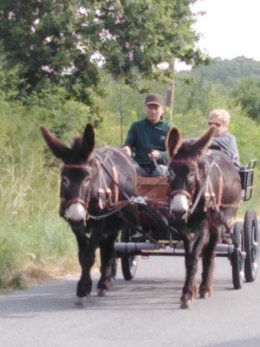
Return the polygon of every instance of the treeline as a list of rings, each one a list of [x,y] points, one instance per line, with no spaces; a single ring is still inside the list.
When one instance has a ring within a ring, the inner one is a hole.
[[[206,91],[219,94],[229,99],[235,105],[240,106],[246,115],[259,123],[260,119],[260,62],[243,57],[237,57],[237,58],[230,60],[213,59],[209,66],[202,66],[194,69],[190,72],[182,74],[183,78],[187,83],[187,85],[196,85],[203,88],[202,92]],[[188,102],[188,108],[191,106]]]

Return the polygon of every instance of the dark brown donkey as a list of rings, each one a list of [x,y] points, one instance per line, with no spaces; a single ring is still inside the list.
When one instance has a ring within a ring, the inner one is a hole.
[[[134,167],[128,158],[116,148],[104,147],[94,148],[95,140],[93,127],[88,123],[82,136],[75,139],[71,149],[63,144],[59,139],[44,128],[41,128],[42,134],[48,146],[55,156],[64,162],[61,172],[60,197],[60,214],[70,225],[77,239],[79,251],[79,260],[82,271],[77,287],[78,304],[84,304],[92,289],[91,271],[95,258],[95,250],[100,246],[101,262],[101,277],[97,284],[98,294],[102,296],[112,286],[113,264],[115,258],[114,243],[120,230],[127,220],[133,222],[135,214],[134,207],[128,203],[129,197],[134,196],[136,184],[136,176]]]
[[[241,195],[241,186],[239,174],[237,170],[229,158],[224,154],[217,150],[207,151],[214,133],[215,128],[211,126],[205,135],[195,140],[189,140],[183,141],[179,132],[176,128],[171,129],[167,141],[167,146],[170,158],[169,173],[170,215],[169,221],[179,231],[184,242],[185,256],[186,276],[181,298],[181,308],[189,308],[196,293],[195,275],[197,271],[198,261],[200,254],[202,257],[202,281],[199,288],[199,294],[201,298],[206,298],[212,293],[212,277],[214,261],[214,252],[217,242],[221,241],[223,228],[227,228],[231,227],[238,208],[240,203]]]

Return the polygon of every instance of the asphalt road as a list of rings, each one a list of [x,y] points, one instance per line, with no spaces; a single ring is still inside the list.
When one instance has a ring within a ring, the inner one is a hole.
[[[7,347],[105,347],[158,347],[163,346],[198,347],[219,346],[223,347],[246,346],[251,347],[260,346],[260,280],[258,279],[253,283],[245,283],[241,290],[234,290],[231,278],[231,266],[226,258],[216,258],[216,264],[213,296],[207,300],[197,299],[190,310],[179,310],[179,301],[184,273],[184,259],[180,257],[151,257],[147,260],[140,258],[136,278],[132,281],[123,281],[120,269],[113,290],[104,298],[97,297],[95,289],[86,308],[80,309],[73,305],[77,278],[71,278],[52,282],[25,290],[6,295],[0,295],[0,346]],[[96,283],[97,272],[94,276]]]

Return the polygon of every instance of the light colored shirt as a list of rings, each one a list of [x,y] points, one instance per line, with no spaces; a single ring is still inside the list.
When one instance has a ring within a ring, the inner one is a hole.
[[[213,137],[212,142],[210,146],[210,148],[218,149],[229,156],[232,160],[235,166],[239,168],[240,166],[240,161],[238,148],[235,136],[229,133],[219,136]]]

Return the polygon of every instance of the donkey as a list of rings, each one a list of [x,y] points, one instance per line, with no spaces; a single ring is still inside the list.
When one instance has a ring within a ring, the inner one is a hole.
[[[241,198],[241,185],[239,173],[229,157],[217,150],[208,150],[215,131],[214,125],[202,136],[198,139],[182,140],[180,132],[176,128],[172,128],[166,140],[167,148],[170,157],[169,172],[169,184],[170,204],[169,221],[179,232],[184,242],[186,275],[181,297],[181,308],[190,308],[197,291],[195,281],[199,256],[202,256],[202,280],[199,289],[200,298],[206,298],[212,294],[212,280],[215,252],[215,248],[223,235],[223,230],[231,229]]]
[[[62,141],[46,129],[41,127],[42,134],[53,155],[63,161],[63,166],[61,172],[60,195],[60,214],[70,225],[78,243],[79,255],[79,262],[81,266],[81,276],[78,282],[77,289],[78,304],[84,306],[91,292],[92,287],[91,270],[95,260],[95,251],[100,246],[101,266],[101,276],[97,285],[98,295],[103,296],[112,287],[113,273],[113,267],[115,259],[114,244],[119,232],[127,221],[133,223],[135,219],[135,207],[129,204],[129,198],[135,194],[136,184],[136,176],[135,169],[129,158],[118,149],[110,147],[103,147],[95,148],[95,139],[94,130],[91,124],[87,124],[82,136],[75,138],[71,148],[67,147]]]

